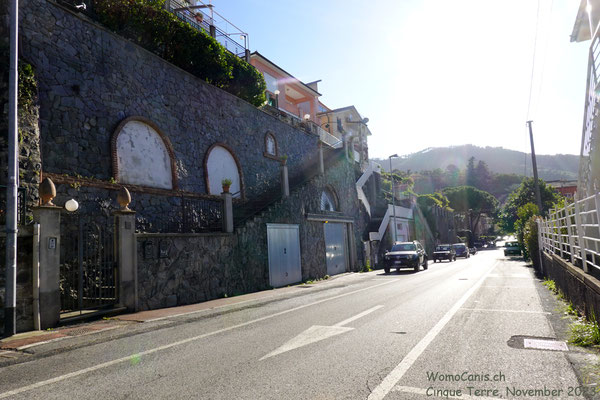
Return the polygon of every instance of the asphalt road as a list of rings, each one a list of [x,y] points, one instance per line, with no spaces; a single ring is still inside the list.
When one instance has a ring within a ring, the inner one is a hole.
[[[87,346],[0,369],[0,398],[31,399],[131,399],[169,398],[244,399],[322,399],[529,398],[577,398],[579,383],[563,352],[523,348],[523,338],[554,338],[555,334],[541,305],[531,269],[522,262],[505,258],[499,249],[449,263],[430,263],[427,271],[384,274],[380,271],[343,277],[328,289],[307,293],[315,289],[298,287],[299,296],[210,318],[187,316],[172,318],[176,323],[131,336]]]

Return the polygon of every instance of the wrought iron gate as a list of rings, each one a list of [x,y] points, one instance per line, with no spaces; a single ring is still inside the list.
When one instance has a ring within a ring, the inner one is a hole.
[[[99,309],[112,306],[118,302],[118,278],[115,248],[114,222],[112,217],[89,217],[81,215],[62,213],[61,218],[61,242],[60,249],[61,265],[60,270],[61,314],[71,315]]]

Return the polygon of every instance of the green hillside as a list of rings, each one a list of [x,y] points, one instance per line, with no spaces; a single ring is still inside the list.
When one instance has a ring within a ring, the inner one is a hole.
[[[522,152],[496,147],[479,147],[472,145],[462,145],[449,147],[431,148],[415,153],[403,156],[392,161],[393,168],[402,171],[410,170],[414,172],[439,169],[445,170],[449,165],[454,165],[460,170],[464,170],[470,157],[484,161],[492,173],[501,174],[512,174],[532,176],[531,159],[530,155]],[[577,179],[579,160],[579,156],[573,155],[560,154],[556,155],[537,155],[538,172],[541,179],[548,180],[572,180]],[[386,171],[389,165],[387,158],[386,160],[378,160]]]

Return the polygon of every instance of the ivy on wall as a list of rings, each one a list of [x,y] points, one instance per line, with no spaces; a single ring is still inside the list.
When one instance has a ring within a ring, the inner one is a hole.
[[[264,104],[266,100],[265,93],[266,85],[262,74],[244,60],[229,52],[211,36],[194,28],[163,8],[164,0],[94,0],[94,17],[101,23],[118,34],[129,39],[148,50],[190,73],[258,107]]]

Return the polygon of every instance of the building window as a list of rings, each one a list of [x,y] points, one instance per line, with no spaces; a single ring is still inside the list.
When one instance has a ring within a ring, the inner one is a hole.
[[[265,153],[268,155],[273,156],[277,156],[277,145],[276,140],[273,134],[268,132],[265,136]]]
[[[320,206],[320,210],[323,211],[337,211],[336,201],[336,197],[332,190],[328,188],[325,188],[322,193],[321,197]]]
[[[205,159],[205,173],[208,193],[214,195],[219,195],[222,191],[222,179],[229,179],[233,182],[230,187],[230,191],[234,198],[242,197],[240,172],[237,160],[227,146],[223,144],[214,144],[209,150]]]
[[[169,141],[153,123],[140,117],[133,117],[125,120],[118,126],[112,140],[113,163],[114,177],[118,182],[164,189],[176,189],[176,180],[173,150]]]

